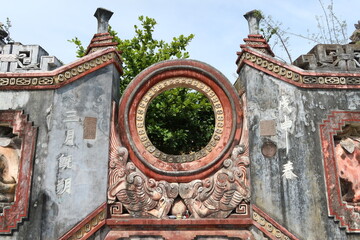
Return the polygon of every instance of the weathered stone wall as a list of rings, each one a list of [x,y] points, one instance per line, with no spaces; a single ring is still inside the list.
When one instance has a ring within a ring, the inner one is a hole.
[[[19,225],[18,230],[13,232],[12,236],[2,236],[1,239],[58,239],[89,214],[106,201],[108,152],[111,111],[112,102],[119,99],[118,90],[119,73],[113,65],[108,65],[56,90],[4,91],[0,91],[0,110],[11,109],[21,109],[38,128],[38,132],[34,163],[29,214],[29,218]],[[95,131],[97,136],[93,139],[83,139],[91,136]],[[68,187],[59,183],[65,183],[65,179],[72,179],[67,181]],[[84,132],[91,135],[85,136]]]
[[[268,75],[263,72],[248,66],[243,66],[239,74],[240,82],[245,88],[247,99],[247,109],[248,113],[251,168],[252,202],[266,212],[279,223],[300,239],[359,239],[358,235],[346,234],[332,218],[328,216],[322,152],[319,125],[330,115],[332,110],[348,110],[355,111],[360,109],[360,90],[332,89],[306,89],[300,88]],[[262,145],[270,142],[274,143],[277,147],[275,157],[265,157],[262,153]],[[293,173],[297,176],[292,179],[285,178],[283,170],[289,160],[293,163]],[[275,129],[272,129],[271,123],[275,123]],[[274,134],[265,132],[275,130]]]

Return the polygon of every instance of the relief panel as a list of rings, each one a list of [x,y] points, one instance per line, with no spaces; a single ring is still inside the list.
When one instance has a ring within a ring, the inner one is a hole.
[[[28,214],[29,201],[31,182],[32,170],[34,153],[37,129],[27,120],[27,116],[20,111],[15,111],[8,110],[4,111],[0,111],[0,233],[10,233],[13,229],[17,228],[17,224],[23,220]]]
[[[360,215],[359,202],[360,198],[359,185],[360,157],[359,131],[360,127],[360,112],[338,111],[334,111],[320,126],[320,132],[321,136],[326,185],[327,191],[327,197],[329,216],[333,216],[339,223],[340,227],[345,227],[347,232],[360,232]]]

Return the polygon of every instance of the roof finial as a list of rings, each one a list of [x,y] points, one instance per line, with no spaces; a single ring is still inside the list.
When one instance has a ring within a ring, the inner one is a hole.
[[[113,14],[114,13],[106,9],[102,8],[98,8],[95,13],[94,16],[97,18],[98,22],[98,28],[97,33],[104,33],[108,32],[108,26],[109,26],[108,22],[111,17]]]
[[[355,30],[351,36],[350,37],[351,43],[358,44],[360,43],[360,22],[359,20],[357,24],[354,24],[355,28]]]
[[[262,18],[263,18],[261,12],[258,10],[252,10],[244,15],[244,16],[248,22],[249,28],[249,35],[258,35],[259,33],[259,23]]]

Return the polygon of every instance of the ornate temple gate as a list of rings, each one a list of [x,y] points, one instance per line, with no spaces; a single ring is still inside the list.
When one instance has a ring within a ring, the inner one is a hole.
[[[360,154],[360,51],[359,38],[346,45],[316,45],[308,54],[300,56],[292,65],[277,60],[266,41],[258,32],[258,11],[245,14],[251,30],[236,60],[239,75],[234,87],[219,71],[204,63],[192,60],[174,60],[161,62],[146,69],[137,76],[119,99],[119,78],[122,73],[121,55],[107,30],[111,12],[105,9],[98,9],[95,14],[99,21],[98,32],[93,38],[84,57],[65,66],[54,57],[48,57],[42,47],[0,43],[0,239],[57,239],[64,240],[85,239],[94,240],[107,239],[136,240],[179,239],[183,240],[246,239],[262,240],[267,239],[358,239],[360,230],[359,158]],[[151,101],[166,90],[178,87],[191,88],[205,95],[211,103],[215,120],[213,133],[207,145],[198,151],[183,155],[166,154],[156,147],[149,139],[144,120]],[[360,25],[352,36],[360,36]]]
[[[108,192],[108,218],[105,223],[111,228],[105,239],[124,239],[148,236],[151,239],[255,239],[249,229],[255,227],[273,236],[277,235],[289,239],[294,237],[260,210],[250,204],[251,191],[249,177],[249,169],[248,132],[245,115],[246,98],[244,93],[241,98],[229,81],[215,69],[201,62],[190,60],[174,60],[160,63],[152,66],[138,75],[127,88],[119,104],[118,114],[114,106],[111,133]],[[175,87],[186,87],[194,89],[204,94],[212,103],[215,119],[215,130],[208,144],[200,151],[185,155],[169,155],[159,150],[152,144],[147,135],[144,122],[149,102],[162,92]],[[264,219],[265,215],[270,222]]]
[[[114,119],[112,128],[109,173],[108,205],[110,216],[107,222],[112,229],[105,239],[117,239],[123,237],[149,235],[160,236],[166,239],[192,239],[203,236],[219,236],[249,238],[252,234],[246,229],[251,223],[249,206],[250,192],[248,167],[249,163],[247,147],[247,132],[243,125],[243,110],[241,101],[237,94],[226,78],[213,68],[203,63],[195,61],[178,60],[159,63],[149,68],[137,76],[127,88],[119,105],[118,118]],[[203,93],[210,101],[213,106],[215,118],[215,129],[212,138],[204,148],[197,152],[185,155],[170,155],[162,152],[153,145],[147,136],[144,120],[149,103],[159,94],[174,87],[188,87]]]

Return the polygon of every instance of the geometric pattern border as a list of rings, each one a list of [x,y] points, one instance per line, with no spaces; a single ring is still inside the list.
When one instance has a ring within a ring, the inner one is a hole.
[[[121,58],[118,51],[113,48],[107,48],[93,53],[86,56],[73,63],[62,66],[52,71],[43,72],[21,73],[0,73],[0,90],[32,90],[55,89],[59,88],[80,78],[86,75],[110,64],[114,64],[120,73],[122,73]]]
[[[102,204],[79,223],[60,238],[58,239],[61,240],[67,240],[86,239],[90,237],[91,236],[103,226],[105,225],[105,223],[107,212],[106,203]]]
[[[236,62],[238,67],[237,72],[239,73],[241,68],[245,64],[268,74],[276,78],[301,88],[320,88],[353,89],[360,89],[360,73],[337,73],[309,72],[294,66],[285,64],[273,58],[260,53],[249,48],[244,47],[241,52],[238,52],[238,58]]]
[[[255,205],[252,205],[252,217],[254,226],[258,228],[261,231],[268,237],[271,239],[276,240],[298,240],[298,238],[296,237],[286,229],[278,223],[268,215]]]
[[[346,228],[346,232],[356,233],[360,233],[360,213],[355,211],[354,207],[342,200],[340,182],[337,167],[335,156],[335,150],[334,137],[342,128],[347,122],[360,122],[360,112],[346,111],[333,111],[328,117],[320,126],[320,133],[322,148],[325,178],[328,209],[329,216],[334,217],[335,221],[338,221],[340,226]]]

